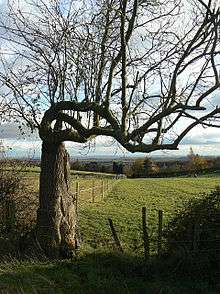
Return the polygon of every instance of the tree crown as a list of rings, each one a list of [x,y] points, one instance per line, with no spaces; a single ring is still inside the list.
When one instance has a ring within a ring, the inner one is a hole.
[[[99,135],[110,136],[119,142],[123,147],[132,152],[148,152],[164,149],[177,149],[180,142],[195,125],[216,126],[220,110],[207,101],[219,87],[219,29],[220,13],[211,0],[207,2],[200,0],[187,2],[179,0],[162,2],[131,0],[73,1],[36,1],[27,1],[25,8],[18,5],[19,1],[9,1],[7,12],[1,15],[0,38],[8,43],[8,54],[1,53],[1,71],[0,78],[4,92],[2,101],[2,114],[21,119],[32,129],[37,128],[42,140],[53,142],[71,141],[84,143]],[[183,19],[187,19],[187,27]]]

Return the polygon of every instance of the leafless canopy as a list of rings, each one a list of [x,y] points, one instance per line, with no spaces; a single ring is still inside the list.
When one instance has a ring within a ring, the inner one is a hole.
[[[214,0],[205,1],[199,0],[190,1],[176,0],[170,1],[156,0],[92,0],[88,1],[60,0],[26,0],[22,2],[10,0],[5,13],[1,15],[0,33],[1,43],[1,62],[2,102],[10,106],[8,114],[24,121],[33,129],[38,127],[41,140],[56,143],[65,141],[86,142],[99,135],[110,136],[131,152],[149,152],[161,149],[177,149],[178,145],[185,135],[196,125],[213,126],[218,125],[220,109],[212,99],[218,92],[220,83],[219,76],[220,47],[219,43],[220,11]]]

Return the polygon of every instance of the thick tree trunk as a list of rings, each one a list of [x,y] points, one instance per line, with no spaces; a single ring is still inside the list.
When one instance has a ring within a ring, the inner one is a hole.
[[[57,144],[52,144],[47,142],[43,142],[42,147],[41,169],[40,182],[40,204],[37,216],[37,239],[41,247],[49,258],[68,258],[72,256],[78,245],[78,233],[76,207],[76,200],[69,190],[69,178],[70,174],[69,163],[69,156],[63,143]]]

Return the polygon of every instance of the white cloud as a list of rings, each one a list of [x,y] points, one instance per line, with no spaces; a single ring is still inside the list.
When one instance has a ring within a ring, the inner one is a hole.
[[[2,141],[5,148],[6,154],[9,157],[22,157],[27,159],[38,158],[40,157],[41,149],[41,142],[39,141],[29,141],[23,140],[7,139],[3,139]]]
[[[24,134],[22,135],[17,124],[13,123],[3,123],[5,124],[0,124],[0,139],[10,139],[19,140],[25,139],[29,141],[34,141],[38,139],[38,135],[37,132],[33,133],[31,133],[29,129],[26,127],[22,127],[22,132],[24,132]]]
[[[207,145],[211,145],[220,144],[220,129],[218,128],[204,128],[200,126],[195,128],[186,136],[182,142],[183,145],[200,145],[198,146]]]

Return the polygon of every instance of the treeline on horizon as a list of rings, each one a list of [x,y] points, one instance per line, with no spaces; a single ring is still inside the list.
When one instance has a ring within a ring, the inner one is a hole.
[[[105,161],[92,160],[90,161],[76,159],[71,161],[71,169],[74,170],[79,171],[100,172],[104,173],[125,174],[127,177],[132,178],[157,177],[168,177],[186,175],[196,176],[199,174],[204,173],[215,172],[220,170],[220,157],[207,158],[194,153],[193,149],[191,147],[188,156],[184,160],[178,159],[168,160],[164,160],[156,161],[149,157],[138,158],[133,160],[125,161],[111,161],[113,160]]]
[[[133,162],[115,162],[111,163],[95,162],[81,162],[78,160],[71,162],[71,168],[75,170],[87,171],[94,172],[100,172],[120,174],[125,174],[129,178],[161,177],[168,177],[186,175],[196,176],[202,173],[215,172],[220,170],[220,157],[213,158],[211,159],[207,159],[199,155],[195,155],[194,157],[190,158],[189,157],[185,160],[179,160],[159,161],[157,162],[148,157],[135,159]]]
[[[123,174],[130,178],[160,177],[169,177],[185,175],[196,176],[200,174],[210,173],[220,171],[220,157],[205,157],[198,154],[195,154],[192,148],[190,148],[190,152],[185,158],[173,159],[165,159],[155,160],[149,157],[138,158],[130,160],[106,160],[102,161],[94,159],[82,159],[70,160],[70,166],[71,170],[80,171],[97,172],[102,173]],[[26,160],[14,159],[12,160],[16,162],[31,167],[40,167],[40,160]],[[11,161],[12,159],[5,159]]]
[[[93,161],[89,161],[77,160],[71,161],[71,169],[76,170],[95,172],[99,172],[121,174],[125,174],[127,177],[132,178],[157,177],[163,177],[187,175],[196,176],[199,174],[204,173],[215,172],[220,170],[220,157],[207,158],[194,153],[193,149],[191,147],[189,153],[185,160],[176,159],[170,160],[164,160],[156,161],[149,157],[138,158],[131,161],[104,161],[106,162],[91,160]]]

